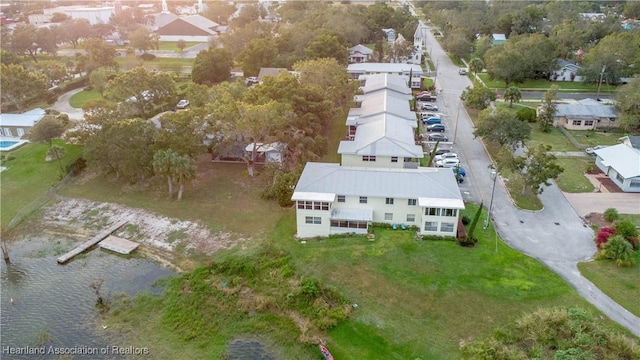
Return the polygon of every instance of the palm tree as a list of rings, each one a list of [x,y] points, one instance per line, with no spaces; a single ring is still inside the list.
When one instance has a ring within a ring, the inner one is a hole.
[[[477,73],[482,71],[484,67],[484,65],[483,61],[479,58],[474,58],[469,61],[468,66],[469,66],[469,70],[474,73],[474,77],[477,78]]]
[[[503,94],[504,99],[509,101],[510,103],[509,107],[513,107],[512,106],[514,102],[518,102],[521,100],[522,96],[520,89],[518,87],[514,87],[512,86],[505,90],[504,95]]]
[[[166,176],[167,178],[169,190],[169,197],[172,197],[173,189],[173,181],[172,177],[174,168],[176,163],[179,156],[176,152],[170,149],[165,150],[159,150],[154,154],[153,161],[153,167],[155,172],[159,175]]]
[[[178,200],[181,200],[185,183],[186,184],[196,178],[196,167],[192,159],[187,155],[182,156],[178,156],[175,162],[172,170],[173,176],[179,186],[178,196]]]
[[[54,145],[50,146],[47,152],[47,157],[58,160],[57,161],[59,166],[60,175],[61,179],[64,175],[64,170],[61,163],[61,158],[66,154],[66,150],[62,147],[57,145]]]

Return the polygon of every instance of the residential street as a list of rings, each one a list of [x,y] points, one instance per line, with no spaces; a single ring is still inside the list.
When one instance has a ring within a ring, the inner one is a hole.
[[[68,114],[70,120],[74,121],[78,121],[83,119],[84,113],[82,109],[77,109],[70,106],[69,99],[75,94],[83,91],[83,88],[79,88],[68,92],[61,95],[55,103],[49,108],[60,112]]]
[[[562,277],[584,297],[613,320],[627,328],[640,337],[640,319],[613,301],[579,273],[577,263],[591,258],[596,250],[593,231],[587,227],[555,184],[545,188],[541,198],[545,209],[535,212],[516,209],[502,181],[498,179],[495,183],[495,190],[492,213],[498,233],[511,247],[542,262]],[[432,62],[438,66],[436,87],[441,90],[438,102],[442,112],[448,115],[444,117],[449,139],[456,139],[452,150],[462,156],[463,166],[467,171],[467,178],[461,186],[464,200],[478,203],[483,199],[485,208],[489,207],[493,183],[490,174],[491,161],[481,141],[473,137],[473,127],[467,112],[463,109],[458,110],[460,93],[472,83],[467,77],[458,75],[458,67],[454,65],[429,31],[427,38],[427,52],[432,54]]]

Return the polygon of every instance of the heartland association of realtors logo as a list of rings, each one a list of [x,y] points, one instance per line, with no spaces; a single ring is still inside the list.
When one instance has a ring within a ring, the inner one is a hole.
[[[149,355],[149,349],[130,346],[126,347],[111,346],[101,347],[75,346],[77,347],[56,347],[52,346],[32,347],[28,346],[20,347],[2,346],[1,351],[1,355]]]

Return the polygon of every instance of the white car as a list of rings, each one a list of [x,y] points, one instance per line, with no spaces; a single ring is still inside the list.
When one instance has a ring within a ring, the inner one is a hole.
[[[446,159],[459,159],[457,154],[456,153],[448,152],[440,155],[436,155],[434,158],[434,161],[440,161]]]
[[[177,109],[184,109],[189,106],[190,102],[189,100],[183,99],[178,102],[176,106]]]
[[[435,166],[438,167],[451,168],[456,167],[460,165],[460,163],[459,159],[455,158],[448,158],[450,159],[445,159],[438,161],[435,162]]]

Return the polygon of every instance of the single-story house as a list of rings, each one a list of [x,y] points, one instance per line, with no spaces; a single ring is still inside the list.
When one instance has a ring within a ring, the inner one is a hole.
[[[562,59],[558,59],[556,60],[558,68],[550,74],[549,79],[555,81],[570,81],[581,82],[584,80],[584,76],[578,75],[579,70],[580,72],[581,67],[572,62]]]
[[[382,29],[387,39],[388,44],[389,43],[393,43],[396,39],[397,34],[395,30],[391,28],[387,28],[389,29]]]
[[[622,143],[614,146],[610,146],[600,149],[594,151],[596,155],[596,166],[600,169],[615,183],[625,192],[640,192],[640,150]]]
[[[269,143],[270,144],[258,143],[256,144],[257,160],[256,158],[257,163],[282,163],[285,155],[286,148],[286,144],[277,142]],[[254,147],[254,143],[249,143],[245,148],[246,153],[250,155],[253,151]]]
[[[590,130],[605,126],[610,127],[617,126],[618,113],[613,105],[607,105],[592,99],[583,99],[573,103],[555,105],[557,109],[553,124],[556,127],[563,127],[569,130]],[[538,112],[542,109],[539,106]]]
[[[504,34],[503,34],[496,33],[492,34],[492,45],[501,45],[505,43],[506,43],[506,35]]]
[[[349,49],[349,60],[348,58],[349,63],[359,63],[368,62],[373,54],[373,50],[363,45],[359,44],[350,48]]]
[[[418,227],[421,235],[457,236],[459,212],[465,208],[457,182],[451,169],[445,168],[394,169],[380,168],[347,167],[332,163],[320,163],[308,162],[305,167],[295,188],[292,199],[296,204],[297,238],[325,237],[333,234],[350,233],[366,234],[369,226],[374,222]]]
[[[37,108],[20,114],[0,114],[0,136],[13,137],[21,138],[28,134],[32,127],[46,115],[45,109]]]
[[[424,74],[421,66],[414,64],[392,63],[358,63],[348,65],[347,72],[351,79],[360,79],[361,76],[375,74],[393,74],[402,76],[409,84],[411,88],[420,88],[421,82],[421,78]]]

